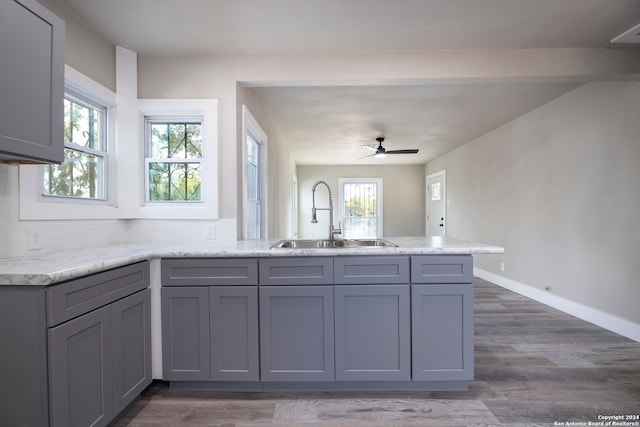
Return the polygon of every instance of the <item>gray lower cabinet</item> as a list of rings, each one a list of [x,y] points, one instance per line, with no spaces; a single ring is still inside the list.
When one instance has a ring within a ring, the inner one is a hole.
[[[442,255],[438,256],[411,256],[412,330],[412,379],[419,381],[465,381],[472,380],[474,375],[473,289],[472,282],[473,260],[471,255]]]
[[[471,284],[412,284],[411,288],[412,296],[412,379],[420,381],[461,381],[472,380],[474,375],[473,322],[473,290]]]
[[[51,372],[51,410],[52,426],[105,426],[112,419],[114,410],[112,389],[113,373],[113,360],[111,324],[111,309],[107,306],[53,328],[49,330],[49,356]]]
[[[230,286],[226,287],[209,287],[210,309],[211,346],[211,379],[215,381],[248,381],[255,382],[259,381],[259,347],[258,318],[258,290],[256,286]]]
[[[260,286],[260,316],[261,378],[264,382],[284,381],[331,381],[335,380],[334,369],[334,332],[333,309],[333,286],[298,286],[286,285],[284,286]]]
[[[150,336],[150,291],[148,289],[49,329],[50,402],[51,426],[105,426],[143,390],[151,383]]]
[[[146,387],[151,383],[151,354],[149,269],[148,261],[109,270],[50,286],[0,286],[0,337],[3,343],[0,355],[0,426],[47,427],[105,426]]]
[[[211,375],[210,348],[209,287],[163,287],[161,293],[163,365],[163,380],[210,380]]]
[[[163,367],[163,379],[174,381],[234,381],[259,382],[258,290],[257,259],[198,258],[186,259],[162,259],[162,286],[161,292]]]
[[[473,376],[473,291],[471,282],[472,258],[466,255],[372,255],[358,256],[267,257],[258,259],[180,259],[162,260],[162,310],[164,379],[179,381],[214,381],[214,388],[227,389],[275,390],[326,387],[314,383],[325,382],[327,389],[337,389],[385,387],[407,389],[462,389]],[[235,380],[241,384],[223,384]],[[250,386],[241,382],[257,382]]]
[[[348,256],[334,258],[335,332],[335,348],[336,380],[353,381],[408,381],[411,377],[411,343],[409,267],[409,256]]]
[[[151,326],[150,322],[151,304],[151,291],[147,289],[111,304],[112,320],[113,378],[114,413],[117,414],[133,401],[152,381],[151,360]]]
[[[335,308],[335,356],[336,380],[409,380],[411,375],[410,308],[410,289],[408,284],[402,285],[338,285],[334,286]]]

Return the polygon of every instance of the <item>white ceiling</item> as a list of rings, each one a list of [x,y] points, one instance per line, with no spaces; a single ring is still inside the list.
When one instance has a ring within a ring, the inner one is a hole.
[[[254,0],[59,0],[93,30],[111,42],[142,54],[210,54],[233,53],[373,51],[399,51],[433,49],[462,49],[592,47],[607,47],[612,39],[640,22],[640,0]],[[370,153],[361,144],[375,144],[376,136],[385,136],[386,149],[420,148],[420,154],[387,156],[383,163],[423,163],[473,139],[575,88],[577,83],[493,83],[489,84],[439,85],[260,87],[256,89],[271,113],[282,138],[288,144],[297,164],[380,164],[380,159],[357,160]]]

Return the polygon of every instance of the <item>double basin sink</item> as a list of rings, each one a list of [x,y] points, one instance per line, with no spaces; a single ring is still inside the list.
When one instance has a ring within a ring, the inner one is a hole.
[[[282,240],[271,246],[272,249],[279,248],[288,249],[292,249],[296,248],[300,249],[323,248],[344,248],[385,247],[397,247],[398,245],[383,239],[361,239],[327,240],[302,240],[295,239],[291,240]]]

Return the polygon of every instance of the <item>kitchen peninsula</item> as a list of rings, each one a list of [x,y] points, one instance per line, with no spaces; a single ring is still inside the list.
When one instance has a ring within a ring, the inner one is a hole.
[[[0,393],[0,425],[27,417],[42,425],[72,425],[112,419],[154,379],[170,380],[172,388],[263,391],[276,390],[462,390],[473,377],[473,322],[472,255],[502,253],[504,248],[444,238],[388,237],[395,246],[310,248],[270,248],[277,240],[259,241],[125,244],[29,257],[0,260],[0,332],[5,350],[0,355],[0,374],[6,379]]]

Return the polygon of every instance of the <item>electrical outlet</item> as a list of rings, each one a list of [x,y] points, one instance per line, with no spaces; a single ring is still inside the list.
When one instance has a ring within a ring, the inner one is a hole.
[[[505,270],[505,264],[504,262],[500,262],[500,266],[499,267],[501,272],[504,272]]]
[[[42,249],[42,238],[41,231],[37,229],[33,228],[29,228],[27,231],[27,243],[26,241],[27,250],[35,250]]]
[[[216,238],[216,231],[215,224],[210,224],[207,226],[206,233],[206,239],[209,240],[215,240]]]

